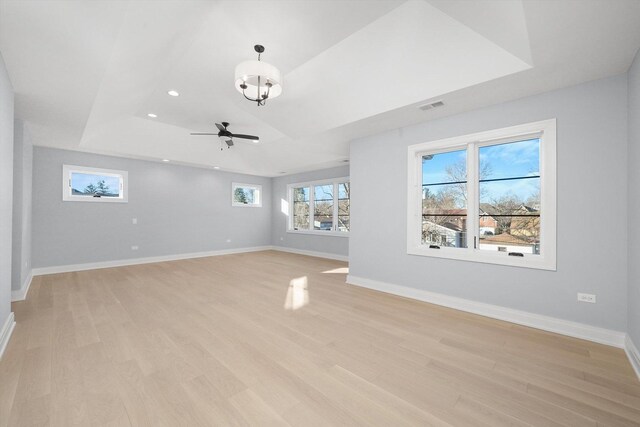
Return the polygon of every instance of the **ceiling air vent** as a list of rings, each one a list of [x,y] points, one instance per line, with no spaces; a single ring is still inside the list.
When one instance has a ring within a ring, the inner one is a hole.
[[[425,111],[444,106],[444,102],[441,100],[430,103],[422,105],[418,107],[421,110]]]

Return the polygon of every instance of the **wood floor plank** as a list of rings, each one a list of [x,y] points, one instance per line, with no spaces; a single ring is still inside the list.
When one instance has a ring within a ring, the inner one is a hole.
[[[41,425],[62,426],[236,426],[269,425],[498,426],[640,426],[640,384],[622,350],[345,284],[346,263],[273,251],[258,252],[34,277],[27,301],[12,304],[18,324],[0,365],[0,427]]]

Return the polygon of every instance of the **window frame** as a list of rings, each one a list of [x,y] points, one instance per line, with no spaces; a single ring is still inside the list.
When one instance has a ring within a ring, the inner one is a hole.
[[[263,194],[262,193],[262,185],[258,184],[248,184],[244,183],[232,182],[231,197],[232,207],[246,207],[257,208],[262,207]],[[239,203],[235,201],[234,193],[237,188],[248,188],[252,189],[257,192],[258,196],[257,195],[258,203],[254,203],[250,204]]]
[[[65,202],[72,201],[99,203],[128,203],[128,171],[118,170],[64,164],[62,176],[62,190],[63,196],[62,200]],[[72,194],[72,186],[71,179],[72,173],[92,174],[105,176],[118,177],[120,188],[120,197],[100,197],[78,196]]]
[[[407,205],[407,254],[414,255],[547,270],[556,271],[556,217],[557,213],[556,126],[556,118],[519,125],[416,144],[408,146]],[[479,148],[494,145],[525,140],[534,137],[540,138],[540,210],[542,214],[540,218],[540,255],[530,255],[522,257],[510,256],[504,252],[482,250],[474,247],[474,241],[479,241],[479,215],[471,214],[479,211]],[[430,154],[435,154],[458,149],[467,149],[467,248],[452,248],[448,247],[432,248],[422,243],[422,156]]]
[[[327,179],[310,181],[306,182],[292,183],[287,185],[287,201],[288,205],[287,228],[286,232],[296,234],[305,234],[329,236],[345,237],[349,236],[350,231],[340,231],[336,228],[339,215],[339,184],[344,183],[350,183],[350,177],[346,177],[333,178]],[[333,222],[331,230],[316,230],[312,229],[314,223],[315,209],[315,186],[329,185],[327,184],[333,184]],[[293,230],[293,189],[301,187],[309,187],[309,229],[305,230]],[[350,209],[349,211],[349,218],[351,218]]]

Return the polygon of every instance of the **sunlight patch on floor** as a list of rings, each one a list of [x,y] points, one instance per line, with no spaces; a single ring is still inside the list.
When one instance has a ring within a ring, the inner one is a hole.
[[[309,304],[308,281],[307,276],[292,279],[290,282],[284,306],[285,310],[297,310]]]
[[[334,269],[331,270],[323,271],[323,273],[328,274],[348,274],[349,272],[349,268],[347,267],[343,267]]]

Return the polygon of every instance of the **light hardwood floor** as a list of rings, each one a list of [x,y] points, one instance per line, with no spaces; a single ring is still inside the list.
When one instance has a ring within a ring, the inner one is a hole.
[[[271,251],[35,277],[27,301],[13,304],[18,324],[0,366],[0,425],[206,426],[211,425],[373,425],[390,426],[413,425],[537,425],[553,426],[640,425],[640,385],[622,350],[346,285],[346,263]]]

